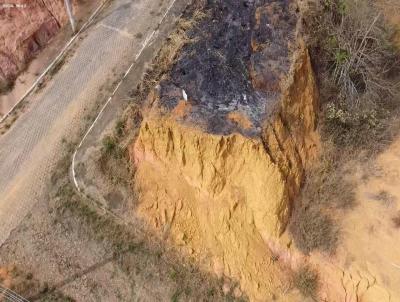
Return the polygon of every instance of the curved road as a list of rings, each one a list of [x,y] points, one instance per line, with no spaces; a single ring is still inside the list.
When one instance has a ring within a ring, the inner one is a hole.
[[[110,6],[106,7],[92,26],[85,31],[84,37],[75,47],[75,51],[62,68],[40,92],[29,97],[31,108],[18,119],[7,133],[0,137],[0,247],[12,231],[35,204],[39,200],[46,197],[46,189],[49,184],[51,173],[62,154],[62,139],[76,136],[85,125],[84,117],[86,112],[91,112],[97,103],[104,104],[113,87],[141,51],[147,37],[149,37],[174,1],[170,0],[114,0]]]

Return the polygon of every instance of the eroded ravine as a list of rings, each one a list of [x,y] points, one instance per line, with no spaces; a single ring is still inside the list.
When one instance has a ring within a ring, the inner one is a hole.
[[[204,9],[206,16],[190,33],[191,42],[184,47],[170,73],[163,78],[159,86],[148,97],[143,121],[138,138],[130,149],[131,162],[136,168],[135,183],[139,194],[138,213],[164,236],[169,236],[186,253],[203,262],[212,259],[212,269],[218,274],[235,278],[252,300],[287,299],[283,295],[289,288],[288,268],[275,260],[269,248],[286,229],[295,197],[298,193],[303,179],[305,166],[315,155],[319,139],[316,133],[317,91],[308,53],[301,36],[300,16],[295,1],[209,1]]]

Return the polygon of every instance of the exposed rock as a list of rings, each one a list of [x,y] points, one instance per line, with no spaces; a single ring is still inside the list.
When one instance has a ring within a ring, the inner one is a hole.
[[[139,137],[130,150],[132,164],[136,165],[136,188],[139,193],[138,212],[158,230],[170,233],[173,241],[182,242],[181,233],[185,233],[185,242],[195,250],[195,256],[210,255],[219,272],[238,279],[243,290],[255,301],[270,301],[280,296],[289,288],[288,274],[279,262],[275,261],[267,243],[278,238],[286,228],[291,212],[291,205],[301,186],[305,165],[315,155],[318,141],[316,133],[317,91],[308,53],[299,33],[300,23],[295,1],[234,1],[210,0],[206,5],[207,16],[190,34],[193,42],[185,46],[171,71],[161,82],[158,90],[150,94]],[[183,90],[189,100],[184,100]]]
[[[0,0],[0,6],[3,4],[18,4],[18,7],[0,7],[0,86],[5,86],[13,81],[17,75],[40,49],[46,45],[49,41],[68,20],[65,11],[63,0],[26,0],[10,1]]]

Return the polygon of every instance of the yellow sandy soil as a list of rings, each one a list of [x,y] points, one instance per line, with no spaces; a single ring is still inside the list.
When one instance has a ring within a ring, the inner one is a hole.
[[[274,245],[287,226],[293,199],[300,189],[305,164],[315,151],[318,140],[315,131],[315,113],[317,109],[317,92],[308,54],[302,43],[294,58],[293,68],[284,85],[280,112],[267,121],[261,138],[248,138],[236,133],[226,136],[209,134],[192,126],[180,124],[179,119],[191,108],[180,102],[168,117],[159,117],[156,94],[151,94],[148,101],[150,105],[136,142],[131,148],[130,153],[137,169],[135,180],[136,188],[139,196],[138,213],[165,237],[169,237],[174,245],[180,246],[183,253],[196,259],[199,263],[203,263],[220,276],[229,276],[239,281],[241,289],[245,291],[252,301],[300,301],[299,292],[292,289],[290,267],[278,260],[270,247]],[[242,123],[246,121],[245,117],[234,112],[226,118]],[[270,148],[267,152],[264,143]]]
[[[363,302],[400,301],[400,247],[399,243],[400,237],[400,230],[392,219],[399,216],[400,206],[400,139],[398,139],[374,161],[366,163],[364,167],[358,166],[353,167],[355,172],[353,176],[356,186],[356,207],[348,212],[341,218],[341,241],[340,246],[335,257],[331,258],[318,254],[312,255],[310,261],[319,267],[324,285],[321,291],[321,298],[325,298],[329,301]]]

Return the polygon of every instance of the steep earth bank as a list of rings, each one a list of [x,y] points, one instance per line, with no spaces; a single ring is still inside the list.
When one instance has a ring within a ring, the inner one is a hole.
[[[49,41],[68,20],[64,6],[64,0],[35,0],[29,1],[25,0],[13,1],[0,0],[0,91],[11,85],[16,76],[21,72],[38,51],[46,45]],[[6,7],[5,4],[18,4],[18,7]],[[74,1],[74,6],[78,6],[78,1]]]
[[[130,159],[136,170],[135,185],[139,196],[138,213],[164,236],[168,237],[187,254],[204,263],[212,262],[212,269],[220,276],[226,275],[238,280],[242,289],[255,301],[288,300],[299,295],[292,288],[290,280],[290,265],[277,261],[273,249],[288,223],[293,203],[302,183],[305,166],[317,154],[318,136],[315,130],[318,94],[308,52],[301,37],[301,24],[296,1],[222,1],[208,1],[203,10],[207,16],[188,34],[191,42],[184,47],[172,69],[148,97],[144,117],[138,138],[130,148]]]

